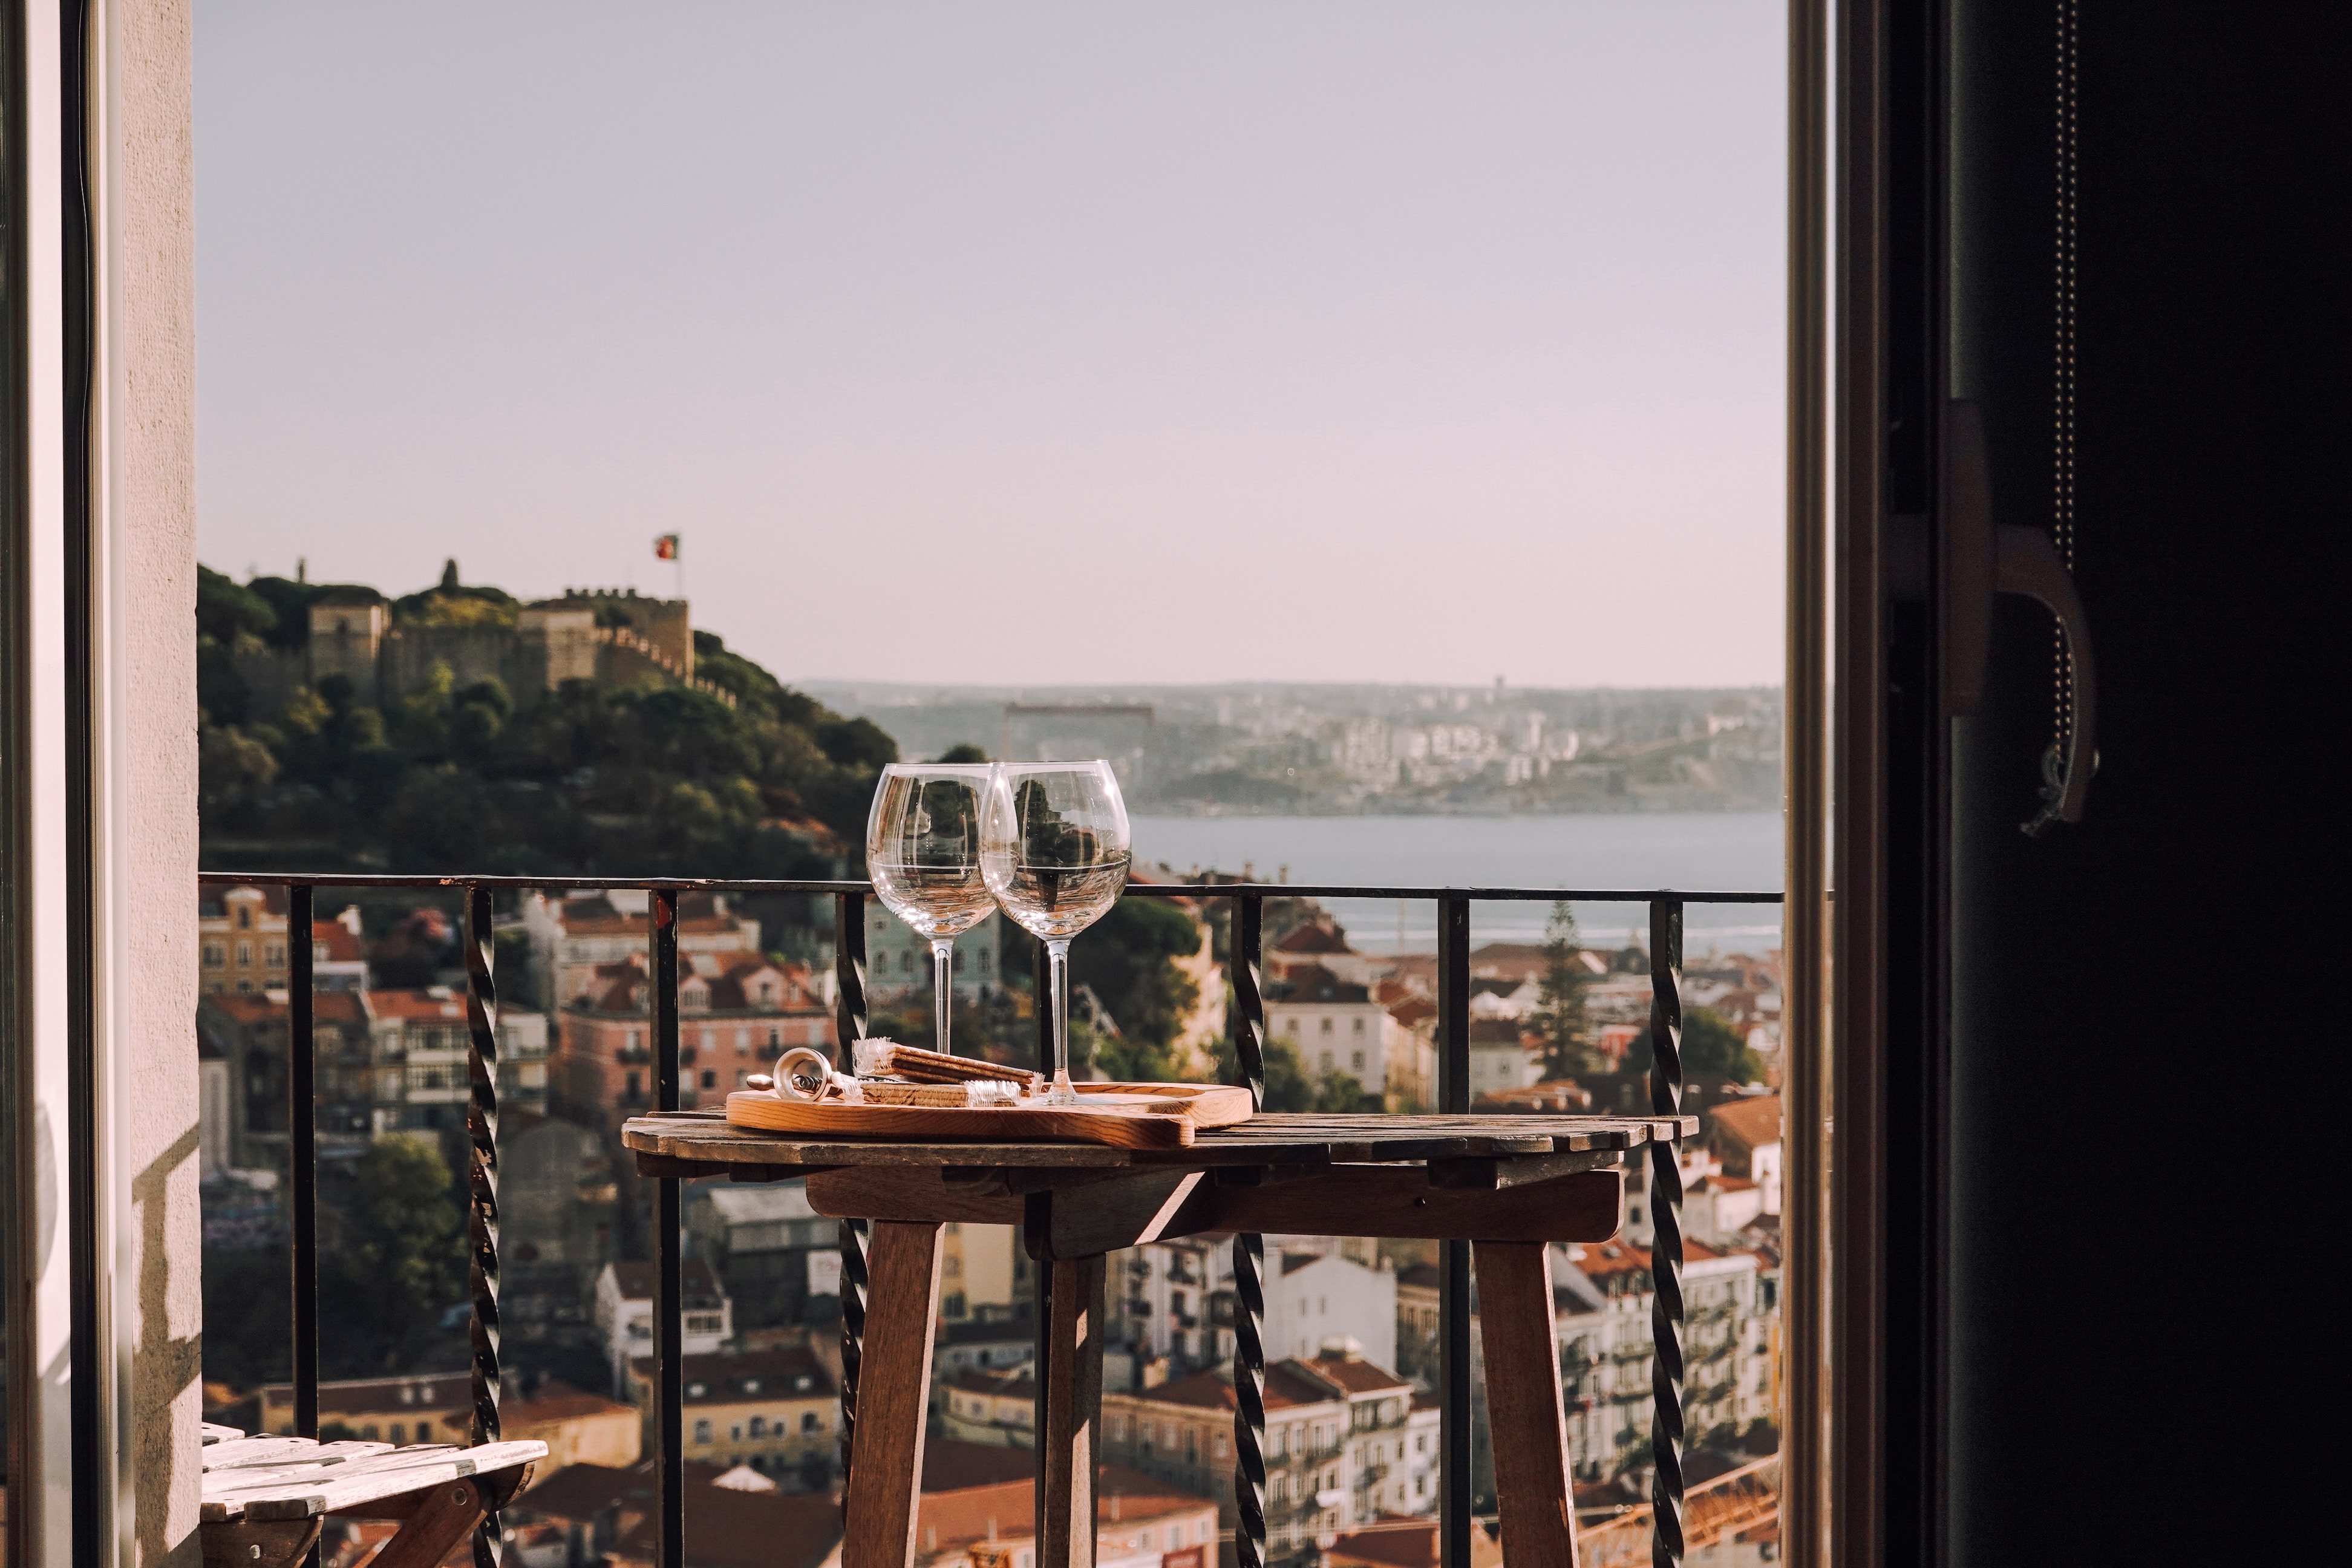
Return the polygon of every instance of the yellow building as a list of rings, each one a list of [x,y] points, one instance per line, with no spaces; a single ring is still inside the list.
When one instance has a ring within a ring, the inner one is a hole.
[[[838,1407],[835,1382],[824,1365],[806,1348],[795,1346],[736,1355],[710,1354],[685,1356],[682,1370],[686,1460],[730,1468],[742,1464],[770,1476],[803,1469],[814,1462],[829,1475],[835,1458]],[[646,1448],[656,1447],[658,1415],[655,1367],[651,1357],[631,1362],[627,1386],[640,1414]]]
[[[321,1383],[320,1390],[320,1436],[406,1444],[468,1444],[473,1412],[471,1373],[457,1373]],[[510,1394],[500,1405],[501,1438],[543,1440],[550,1451],[538,1470],[541,1479],[570,1464],[585,1463],[619,1468],[637,1463],[644,1447],[639,1413],[632,1406],[551,1380],[527,1397]],[[261,1392],[261,1431],[284,1436],[294,1435],[291,1385],[273,1384]]]

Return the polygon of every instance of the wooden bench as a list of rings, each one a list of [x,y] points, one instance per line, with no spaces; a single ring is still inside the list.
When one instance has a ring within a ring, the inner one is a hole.
[[[403,1521],[402,1527],[368,1563],[368,1568],[435,1568],[491,1512],[503,1506],[528,1480],[533,1463],[548,1453],[541,1441],[507,1441],[470,1447],[354,1441],[323,1443],[303,1438],[233,1436],[205,1442],[199,1529],[206,1568],[283,1568],[299,1561],[318,1541],[330,1513]]]

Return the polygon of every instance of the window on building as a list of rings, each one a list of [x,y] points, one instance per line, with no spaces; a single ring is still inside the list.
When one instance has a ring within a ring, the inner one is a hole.
[[[1365,1020],[1360,1017],[1353,1019],[1351,1028],[1354,1035],[1360,1036],[1365,1033]]]
[[[1327,1016],[1320,1020],[1319,1033],[1328,1036],[1334,1032],[1334,1020]]]
[[[236,961],[239,967],[249,967],[253,961],[253,951],[251,942],[242,942],[236,944]]]
[[[222,945],[217,943],[206,943],[203,950],[203,963],[205,968],[219,968],[226,966],[226,952]]]
[[[395,1445],[403,1444],[405,1440],[405,1426],[404,1423],[394,1422],[389,1426],[389,1441]]]
[[[249,906],[240,905],[236,910],[236,924],[239,929],[249,929],[251,925],[251,911]]]
[[[1353,1052],[1351,1058],[1351,1070],[1360,1074],[1365,1068],[1365,1053],[1360,1049]]]
[[[820,1418],[814,1411],[803,1415],[801,1420],[801,1431],[804,1434],[816,1433],[820,1428]]]
[[[265,944],[265,963],[273,967],[284,967],[287,962],[286,948],[283,943],[273,942]]]
[[[707,1089],[716,1089],[717,1084],[717,1075],[715,1070],[703,1070],[700,1075],[700,1088]]]
[[[698,1445],[709,1445],[712,1440],[712,1423],[707,1419],[696,1421],[694,1427],[693,1441]]]
[[[1319,1068],[1327,1072],[1332,1068],[1334,1060],[1333,1054],[1330,1050],[1325,1049],[1319,1053]]]

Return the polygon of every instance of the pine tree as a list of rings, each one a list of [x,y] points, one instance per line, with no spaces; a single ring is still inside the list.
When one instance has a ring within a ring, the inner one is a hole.
[[[1555,902],[1547,927],[1538,1006],[1531,1022],[1541,1037],[1544,1076],[1547,1080],[1567,1078],[1591,1068],[1585,988],[1591,975],[1581,962],[1574,917],[1569,902]]]

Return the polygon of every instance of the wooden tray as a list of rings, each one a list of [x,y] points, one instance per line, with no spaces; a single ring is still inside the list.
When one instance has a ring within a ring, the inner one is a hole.
[[[1078,1108],[1016,1107],[950,1108],[871,1105],[784,1100],[767,1091],[738,1090],[727,1096],[726,1119],[733,1126],[771,1131],[899,1140],[971,1138],[1001,1142],[1026,1140],[1087,1142],[1132,1148],[1179,1148],[1192,1145],[1198,1128],[1233,1125],[1248,1120],[1254,1111],[1247,1089],[1228,1086],[1175,1083],[1083,1083],[1074,1086],[1087,1103]]]

